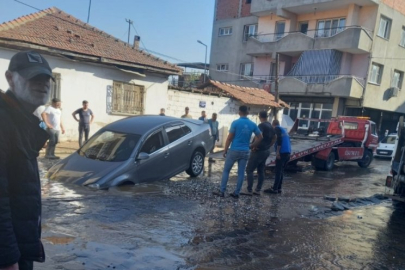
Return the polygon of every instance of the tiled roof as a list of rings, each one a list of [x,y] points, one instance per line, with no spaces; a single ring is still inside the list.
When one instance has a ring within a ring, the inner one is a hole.
[[[70,53],[76,53],[85,56],[100,58],[100,61],[107,60],[112,60],[122,65],[136,65],[146,69],[150,68],[172,74],[177,74],[181,72],[180,68],[143,51],[137,49],[133,49],[130,45],[104,32],[97,29],[54,7],[0,24],[0,41],[11,41],[22,42],[31,45],[39,45],[51,49],[55,49]]]
[[[282,107],[289,107],[285,102],[281,100],[277,103],[275,101],[275,97],[270,93],[264,90],[259,88],[243,87],[235,85],[224,83],[217,81],[211,80],[205,84],[198,87],[199,89],[203,89],[208,90],[209,86],[213,86],[218,89],[222,90],[224,92],[229,96],[234,98],[240,101],[245,104],[266,106],[279,108]]]

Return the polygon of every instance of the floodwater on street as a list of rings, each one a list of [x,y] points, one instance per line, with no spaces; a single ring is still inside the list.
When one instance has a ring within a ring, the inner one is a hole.
[[[47,258],[45,264],[35,264],[38,269],[219,269],[405,269],[405,213],[403,209],[393,207],[391,201],[372,195],[384,193],[384,183],[390,160],[375,159],[369,169],[362,169],[355,163],[338,163],[332,172],[321,172],[310,170],[296,173],[288,172],[285,178],[283,193],[279,195],[243,196],[236,200],[229,196],[236,184],[236,164],[231,176],[225,198],[216,197],[211,194],[218,189],[224,161],[217,160],[214,164],[206,162],[205,174],[193,180],[183,173],[169,180],[137,185],[112,188],[107,191],[93,190],[85,187],[50,181],[44,177],[49,161],[40,158],[39,162],[42,169],[43,211],[43,237]],[[324,197],[348,199],[345,211],[331,211],[332,202]],[[264,189],[271,186],[274,175],[270,173],[264,184]]]

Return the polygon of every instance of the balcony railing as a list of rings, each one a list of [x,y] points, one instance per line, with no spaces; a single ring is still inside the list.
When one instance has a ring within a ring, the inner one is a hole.
[[[279,76],[279,80],[290,78],[293,78],[304,82],[308,84],[327,84],[331,82],[332,81],[343,78],[348,78],[356,80],[360,85],[364,87],[365,85],[365,79],[360,77],[358,77],[351,75],[342,75],[338,74],[340,75],[301,75],[297,76],[283,75]],[[249,77],[245,77],[245,79],[248,79],[255,83],[260,84],[270,84],[275,82],[276,78],[275,76],[253,76]]]
[[[294,31],[279,33],[267,33],[261,34],[249,35],[250,38],[254,38],[260,42],[275,42],[286,36],[290,34],[295,34],[300,33],[313,38],[327,38],[332,37],[347,29],[363,29],[372,40],[372,31],[360,26],[344,26],[346,27],[324,28],[310,29],[306,31]]]

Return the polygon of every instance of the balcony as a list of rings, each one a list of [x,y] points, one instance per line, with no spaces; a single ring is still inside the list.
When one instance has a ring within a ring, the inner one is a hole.
[[[292,77],[288,76],[281,78],[279,82],[279,90],[280,94],[289,95],[299,95],[328,96],[359,99],[363,96],[364,79],[349,75],[322,75],[318,76],[312,75],[310,76],[296,76]]]
[[[246,51],[248,55],[259,56],[270,55],[277,52],[292,56],[298,56],[301,52],[310,50],[333,49],[354,54],[366,53],[370,51],[372,43],[372,32],[362,27],[356,26],[349,26],[336,28],[308,30],[306,33],[298,32],[275,33],[269,34],[259,34],[250,37],[247,43]]]
[[[330,10],[347,8],[351,4],[355,4],[360,6],[375,5],[379,5],[379,0],[313,0],[308,0],[304,1],[300,0],[256,0],[252,1],[251,8],[251,14],[258,16],[264,16],[272,14],[282,17],[289,18],[297,14],[305,14],[314,12],[314,8],[318,11],[323,11]]]

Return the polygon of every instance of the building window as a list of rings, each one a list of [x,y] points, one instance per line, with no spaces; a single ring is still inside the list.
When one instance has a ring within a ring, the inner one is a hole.
[[[405,26],[401,28],[403,29],[402,30],[400,43],[399,45],[403,47],[405,47]]]
[[[276,22],[275,35],[275,40],[279,40],[280,39],[284,36],[285,30],[285,22],[283,21],[278,21],[280,22]]]
[[[232,27],[228,27],[224,28],[219,28],[219,36],[225,36],[232,35]]]
[[[246,4],[251,4],[251,0],[246,0]]]
[[[379,64],[373,63],[371,69],[369,82],[376,84],[380,84],[381,82],[382,75],[383,71],[383,66]]]
[[[390,32],[391,26],[392,21],[386,17],[382,16],[381,15],[380,21],[378,33],[378,37],[379,36],[385,39],[389,39]]]
[[[284,114],[289,115],[291,119],[295,121],[298,118],[325,119],[330,119],[332,116],[332,112],[333,104],[311,103],[289,103],[289,108],[284,109]],[[317,128],[324,126],[326,126],[326,123],[321,123],[307,120],[309,121],[300,121],[300,127],[305,128],[311,126]]]
[[[402,88],[403,76],[404,75],[403,72],[396,70],[395,69],[391,85],[391,87],[396,87],[400,89]]]
[[[49,99],[47,103],[47,104],[51,104],[52,99],[55,98],[61,99],[61,74],[57,73],[52,73],[53,77],[54,77],[55,81],[51,80],[50,89],[51,90],[50,93]]]
[[[346,19],[344,18],[340,18],[338,19],[322,20],[318,21],[318,26],[317,28],[316,37],[331,37],[344,30],[345,28]]]
[[[116,114],[139,115],[143,113],[143,105],[144,87],[138,85],[121,82],[113,81],[112,108],[112,113]]]
[[[243,41],[247,41],[251,36],[256,36],[257,34],[258,25],[257,24],[254,24],[250,25],[246,25],[244,26]]]
[[[242,63],[240,67],[240,79],[242,80],[249,79],[246,77],[250,77],[253,76],[253,64],[251,63]]]
[[[229,65],[227,64],[217,64],[217,71],[220,71],[227,72],[229,68]]]

